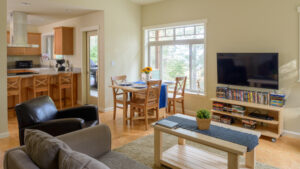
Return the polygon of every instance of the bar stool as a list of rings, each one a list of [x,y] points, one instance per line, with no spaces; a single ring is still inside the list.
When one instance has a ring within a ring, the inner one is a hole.
[[[58,88],[59,98],[59,106],[61,110],[63,108],[62,99],[62,92],[64,89],[64,107],[66,104],[66,89],[70,89],[70,96],[71,104],[72,108],[74,106],[73,95],[73,74],[71,73],[60,73],[58,76],[58,84],[56,84],[54,85]]]
[[[21,78],[19,77],[8,77],[7,80],[7,95],[8,97],[13,96],[14,98],[14,105],[21,103],[22,99],[21,98]],[[18,103],[15,103],[15,97],[17,96]]]
[[[43,92],[47,93],[48,96],[50,96],[50,79],[48,75],[34,75],[33,78],[33,85],[28,88],[30,92],[30,89],[33,93],[33,97],[36,98],[38,93],[45,93]]]

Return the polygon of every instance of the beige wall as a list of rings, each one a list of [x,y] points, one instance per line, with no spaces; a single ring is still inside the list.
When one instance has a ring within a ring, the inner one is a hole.
[[[207,19],[207,80],[207,96],[188,95],[186,98],[186,109],[193,111],[202,108],[211,108],[211,103],[208,98],[215,97],[215,89],[217,85],[216,56],[216,52],[277,52],[281,55],[279,57],[280,71],[280,87],[282,91],[288,94],[287,104],[284,110],[284,129],[295,132],[300,132],[300,85],[298,81],[298,37],[298,17],[297,8],[300,4],[300,0],[242,0],[228,0],[224,1],[216,0],[167,0],[163,2],[142,7],[142,26],[148,26],[178,22],[203,19]]]
[[[7,65],[6,60],[7,62],[6,49],[6,22],[0,22],[0,66],[0,78],[1,76],[0,85],[0,138],[8,136],[7,116],[7,78],[6,80],[7,72]],[[0,20],[2,21],[6,21],[6,0],[1,0],[0,3]]]
[[[103,38],[103,47],[100,48],[100,52],[103,52],[103,61],[100,65],[100,92],[99,107],[101,111],[112,107],[112,90],[108,86],[111,84],[110,77],[117,75],[126,74],[129,80],[137,80],[138,78],[141,60],[141,7],[127,0],[89,0],[88,3],[86,1],[72,0],[51,0],[64,4],[76,6],[82,8],[86,8],[98,10],[102,10],[104,13],[104,25],[101,29],[103,36],[99,38]]]

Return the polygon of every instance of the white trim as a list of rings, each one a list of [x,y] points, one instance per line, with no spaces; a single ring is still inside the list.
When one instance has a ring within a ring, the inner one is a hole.
[[[0,138],[5,138],[9,137],[9,132],[2,132],[4,133],[0,133]]]
[[[93,26],[80,28],[80,32],[84,32],[93,31],[99,31],[100,29],[100,25],[97,25]]]
[[[204,19],[200,20],[194,20],[190,21],[178,22],[163,24],[157,25],[147,26],[143,27],[143,30],[152,29],[156,29],[168,27],[174,27],[184,25],[189,25],[198,24],[205,23],[203,24],[207,23],[207,19]]]
[[[87,62],[83,61],[83,33],[86,32],[93,31],[97,31],[98,37],[101,37],[100,32],[100,25],[93,25],[95,26],[84,27],[80,28],[80,34],[79,41],[81,41],[80,45],[80,49],[79,50],[81,54],[82,63],[81,67],[82,65],[81,77],[82,75],[81,85],[82,87],[81,94],[82,92],[81,97],[82,95],[81,102],[83,103],[87,103],[88,93],[87,95],[86,86],[86,75],[87,77],[86,70],[86,63]],[[101,57],[100,51],[101,47],[100,38],[98,38],[98,62],[102,61],[100,57]],[[98,87],[98,96],[101,96],[99,94],[99,86]],[[97,106],[99,107],[99,97],[98,98],[98,102]],[[99,73],[101,74],[100,71]],[[99,63],[98,65],[100,65]],[[99,79],[98,80],[99,83]]]
[[[292,131],[286,130],[284,130],[283,132],[283,136],[284,135],[295,137],[300,138],[300,133]]]
[[[298,45],[298,82],[300,82],[300,5],[298,8],[297,6],[298,16],[298,32],[299,30],[298,40],[299,44]]]
[[[102,109],[104,108],[100,108],[100,110],[99,111],[103,113],[109,112],[113,111],[114,108],[113,107],[110,107],[106,108]]]

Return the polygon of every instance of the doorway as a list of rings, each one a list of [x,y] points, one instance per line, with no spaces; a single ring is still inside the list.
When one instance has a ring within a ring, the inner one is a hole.
[[[96,31],[89,31],[91,32],[87,32],[87,49],[86,47],[87,55],[87,66],[86,64],[87,72],[86,84],[87,88],[87,103],[97,105],[98,101],[98,81],[99,69],[98,65],[99,61],[98,52],[98,32]]]

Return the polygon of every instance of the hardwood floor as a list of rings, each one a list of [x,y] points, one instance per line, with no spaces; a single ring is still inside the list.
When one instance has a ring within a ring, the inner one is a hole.
[[[260,139],[260,143],[257,149],[257,160],[264,163],[280,168],[285,169],[300,169],[300,139],[283,136],[274,143],[269,140],[264,138]],[[114,122],[112,112],[100,113],[101,122],[106,124],[110,127],[112,134],[112,147],[113,149],[124,145],[130,142],[139,138],[153,133],[153,129],[151,128],[147,131],[145,131],[144,122],[142,121],[136,121],[133,127],[128,126],[130,125],[123,126],[122,113],[121,111],[117,111],[117,118]],[[8,149],[19,146],[18,130],[18,126],[16,118],[9,118],[9,129],[10,135],[8,138],[0,139],[0,162],[1,164],[0,169],[2,168],[4,152]]]

